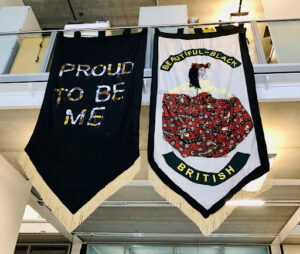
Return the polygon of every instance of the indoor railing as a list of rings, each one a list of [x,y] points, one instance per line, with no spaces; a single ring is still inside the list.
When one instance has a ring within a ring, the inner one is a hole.
[[[249,53],[254,67],[254,71],[258,90],[259,99],[264,100],[296,100],[300,99],[299,80],[300,82],[300,34],[295,32],[300,30],[300,19],[280,19],[276,20],[257,20],[240,22],[247,28],[246,34],[248,43]],[[60,32],[64,32],[66,36],[71,36],[75,30],[55,29],[57,30],[6,32],[0,32],[0,107],[5,107],[7,102],[3,99],[5,95],[11,95],[18,90],[42,93],[48,78],[57,35]],[[149,95],[151,83],[151,76],[152,50],[154,30],[155,26],[148,26],[148,36],[146,57],[144,75],[144,90],[143,103],[147,104],[149,101]],[[214,26],[237,25],[233,22],[218,22],[214,23],[202,23],[167,25],[161,25],[157,27],[162,31],[176,32],[178,28],[184,28],[185,33],[194,33],[193,28]],[[143,27],[135,26],[130,27],[118,27],[103,29],[81,29],[82,36],[97,36],[97,31],[102,30],[107,30],[112,36],[120,33],[122,29],[131,28],[133,33]],[[25,84],[21,87],[20,83]]]

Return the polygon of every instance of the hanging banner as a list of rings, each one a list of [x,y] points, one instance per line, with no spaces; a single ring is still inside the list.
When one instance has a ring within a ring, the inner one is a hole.
[[[35,129],[30,140],[25,149],[26,154],[21,162],[29,179],[40,194],[44,202],[70,231],[76,227],[100,205],[99,204],[131,180],[139,170],[139,123],[147,31],[145,29],[138,33],[132,34],[126,29],[123,35],[105,37],[104,33],[99,33],[99,37],[93,38],[81,38],[77,31],[74,38],[66,38],[59,34],[56,44],[55,53],[43,103]]]
[[[218,29],[216,32],[204,33],[198,30],[196,34],[170,34],[156,31],[154,45],[153,68],[153,78],[151,94],[148,157],[151,168],[149,177],[155,188],[161,195],[180,209],[197,224],[204,234],[208,234],[217,228],[233,209],[221,209],[225,203],[251,181],[265,174],[269,169],[269,163],[259,111],[253,69],[248,52],[244,28],[240,27]]]

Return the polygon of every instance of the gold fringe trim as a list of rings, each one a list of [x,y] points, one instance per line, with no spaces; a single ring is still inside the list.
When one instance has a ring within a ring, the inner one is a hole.
[[[133,179],[140,169],[140,156],[132,166],[120,175],[113,181],[106,185],[104,189],[101,190],[79,210],[74,214],[70,212],[52,191],[43,179],[35,168],[28,155],[24,151],[21,156],[20,163],[31,183],[36,188],[46,205],[50,208],[52,212],[58,219],[66,228],[70,232],[74,230],[78,226],[93,212],[97,209],[102,202],[106,200],[112,195],[124,186]]]
[[[199,212],[186,202],[184,198],[172,190],[160,180],[160,179],[153,170],[149,167],[149,180],[155,189],[162,197],[175,206],[180,210],[190,219],[196,224],[204,236],[207,236],[217,229],[232,212],[235,208],[235,206],[224,206],[215,213],[211,215],[205,219]],[[272,184],[271,183],[270,177],[268,174],[268,178],[264,183],[261,189],[255,192],[248,192],[242,190],[235,194],[231,199],[232,201],[237,200],[245,200],[250,199],[271,188]]]

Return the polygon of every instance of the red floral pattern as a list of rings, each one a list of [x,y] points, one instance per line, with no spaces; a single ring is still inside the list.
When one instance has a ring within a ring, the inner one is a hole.
[[[236,146],[244,140],[253,128],[253,123],[251,117],[236,96],[229,99],[218,99],[214,98],[208,93],[202,93],[193,97],[183,94],[170,94],[166,93],[163,98],[163,113],[162,118],[163,134],[167,142],[175,148],[183,157],[191,156],[208,157],[221,157],[227,154],[236,148]]]

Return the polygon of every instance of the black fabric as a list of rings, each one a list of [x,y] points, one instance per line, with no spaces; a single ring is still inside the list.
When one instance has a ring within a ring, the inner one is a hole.
[[[74,31],[74,38],[80,38],[81,36],[81,32],[80,31],[76,31],[75,33]]]
[[[100,37],[105,38],[106,36],[106,32],[104,31],[98,31],[98,37]]]
[[[178,28],[177,30],[177,34],[184,34],[184,28]]]
[[[75,38],[66,38],[59,34],[56,45],[55,53],[43,103],[35,129],[25,150],[39,173],[47,184],[67,208],[73,213],[77,211],[97,193],[132,165],[139,156],[139,119],[147,32],[146,28],[139,33],[105,37],[101,36],[94,38],[82,38],[75,32]],[[88,64],[91,70],[77,72],[80,63],[82,69],[86,69]],[[66,117],[72,110],[74,124]],[[59,102],[59,91],[62,87],[69,90],[61,92],[61,98]],[[64,64],[70,64],[65,67],[65,72],[61,73],[61,69]],[[78,115],[86,108],[85,117],[79,118],[85,114]],[[112,75],[117,71],[118,63],[120,68],[118,74]],[[104,69],[103,65],[107,67],[103,75],[100,75]],[[69,94],[68,93],[73,87],[78,87]],[[92,112],[96,107],[101,108]],[[111,69],[109,72],[109,64],[111,64]],[[72,70],[73,63],[76,67]],[[99,86],[103,87],[98,92]],[[81,89],[84,93],[80,95]]]
[[[86,254],[87,252],[87,244],[82,244],[80,251],[80,254]]]
[[[123,31],[123,35],[130,34],[131,34],[131,29],[126,29]]]
[[[152,74],[153,74],[151,90],[150,105],[149,135],[148,140],[148,160],[150,165],[154,171],[163,182],[166,185],[185,199],[192,207],[200,212],[204,218],[208,218],[210,214],[214,213],[224,206],[229,199],[251,181],[256,179],[269,171],[269,163],[268,156],[259,109],[257,98],[255,81],[253,68],[249,54],[246,39],[246,29],[242,26],[237,27],[233,26],[225,26],[215,32],[196,34],[174,34],[161,32],[157,28],[154,38],[154,48],[152,68]],[[159,37],[170,38],[176,38],[188,40],[192,39],[211,38],[227,35],[235,34],[238,33],[239,35],[240,46],[248,93],[251,111],[255,129],[261,165],[244,178],[226,195],[208,210],[205,208],[179,187],[161,170],[155,161],[154,156],[154,143],[155,121],[157,93],[158,49],[158,41]]]
[[[237,33],[245,33],[246,31],[246,29],[241,26],[235,27],[237,26],[223,26],[221,30],[219,32],[217,28],[215,29],[218,31],[214,32],[204,33],[197,34],[197,33],[188,34],[168,33],[160,31],[158,28],[155,28],[155,35],[158,36],[166,38],[172,38],[189,40],[190,39],[210,38],[212,38],[222,36],[229,35]],[[250,62],[251,64],[251,60],[249,58]],[[153,58],[153,62],[154,64],[154,60]],[[197,27],[196,30],[198,29]],[[155,44],[154,47],[155,49]]]
[[[191,85],[197,88],[200,88],[198,77],[199,73],[198,75],[198,68],[196,66],[192,66],[189,71],[189,75],[190,83]]]
[[[195,34],[200,35],[198,34],[203,34],[203,32],[202,28],[195,28],[194,30]]]

